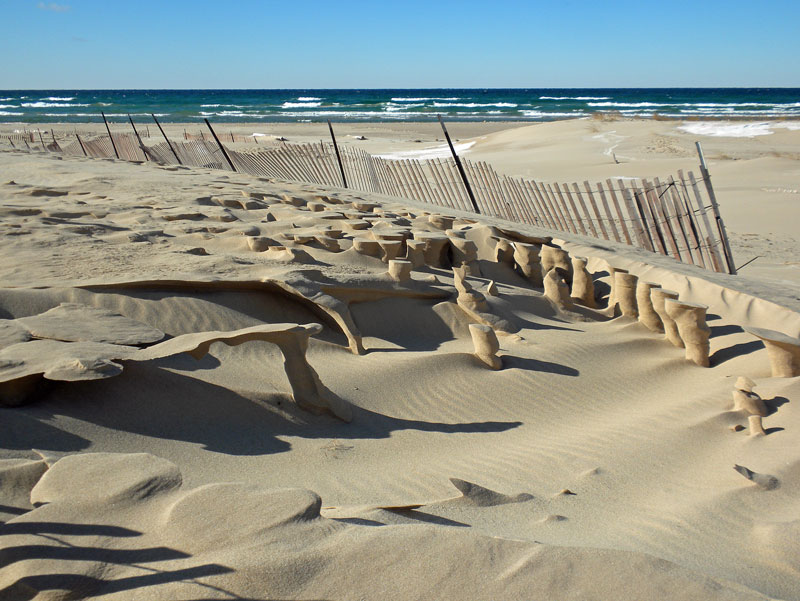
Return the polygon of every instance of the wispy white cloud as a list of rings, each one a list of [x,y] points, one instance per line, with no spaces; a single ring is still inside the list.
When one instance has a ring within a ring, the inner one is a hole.
[[[69,11],[71,7],[67,5],[63,5],[52,2],[48,3],[42,2],[38,2],[38,9],[54,12],[65,12]]]

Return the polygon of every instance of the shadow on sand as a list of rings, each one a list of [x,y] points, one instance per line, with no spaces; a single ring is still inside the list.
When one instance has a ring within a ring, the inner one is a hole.
[[[289,451],[292,445],[277,436],[291,436],[303,438],[383,439],[400,430],[448,433],[486,433],[507,431],[522,424],[517,421],[496,421],[445,423],[395,418],[354,406],[352,423],[347,424],[326,415],[314,415],[297,408],[288,394],[271,393],[255,398],[248,398],[226,388],[146,363],[129,363],[121,375],[111,379],[54,386],[44,399],[23,407],[3,410],[3,419],[0,423],[0,438],[11,441],[11,448],[26,450],[33,448],[65,452],[77,452],[90,447],[90,441],[52,425],[56,415],[106,428],[150,437],[196,443],[211,451],[240,456],[253,456]]]

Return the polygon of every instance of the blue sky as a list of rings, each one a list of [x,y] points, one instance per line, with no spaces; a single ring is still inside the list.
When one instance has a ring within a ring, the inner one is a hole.
[[[574,87],[775,86],[800,87],[800,0],[674,0],[667,2],[640,0],[463,1],[409,0],[404,2],[328,0],[243,1],[60,0],[56,2],[0,0],[0,57],[0,89],[141,88],[384,88],[439,87]]]

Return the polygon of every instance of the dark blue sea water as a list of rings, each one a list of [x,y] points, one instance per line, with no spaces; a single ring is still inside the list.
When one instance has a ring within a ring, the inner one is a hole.
[[[673,89],[459,89],[275,90],[0,90],[0,122],[83,122],[100,120],[100,111],[111,117],[146,117],[153,113],[165,122],[194,122],[206,118],[220,122],[305,122],[330,120],[339,122],[366,121],[430,121],[439,114],[451,121],[539,121],[583,117],[599,112],[615,112],[629,117],[710,118],[800,118],[800,88]]]

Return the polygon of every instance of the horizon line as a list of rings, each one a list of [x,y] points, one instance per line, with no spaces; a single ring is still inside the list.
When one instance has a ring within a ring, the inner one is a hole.
[[[748,89],[765,89],[800,90],[800,86],[750,86],[742,85],[740,86],[616,86],[608,87],[574,86],[557,87],[553,86],[537,87],[397,87],[366,87],[332,88],[294,87],[260,88],[241,87],[225,88],[201,88],[193,87],[159,88],[136,87],[128,88],[105,87],[89,88],[80,87],[72,88],[0,88],[0,92],[31,91],[114,91],[137,90],[168,91],[205,91],[212,90],[265,91],[305,90],[312,91],[332,90],[337,91],[372,90],[657,90],[678,89],[693,90]]]

